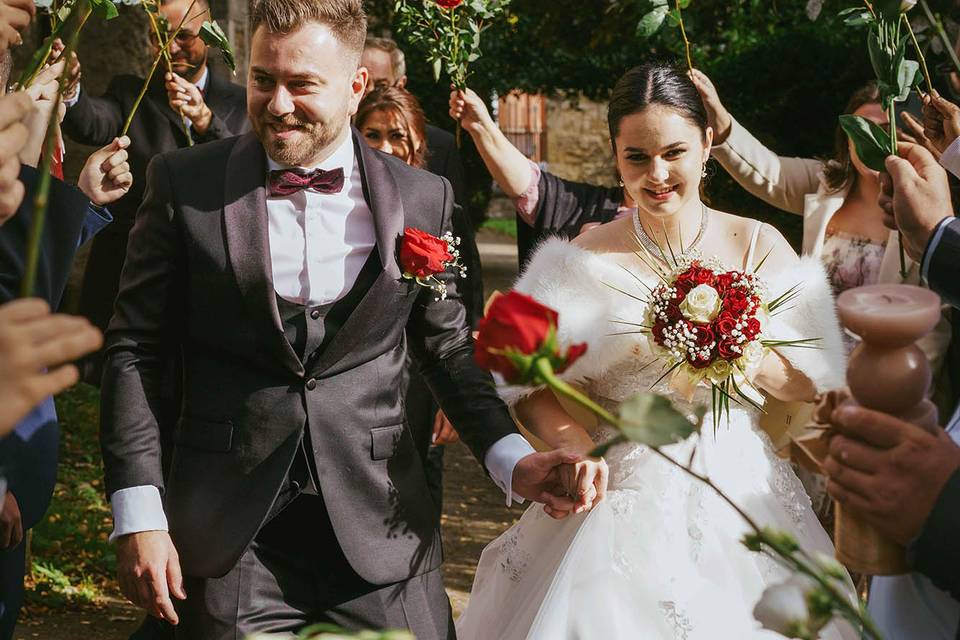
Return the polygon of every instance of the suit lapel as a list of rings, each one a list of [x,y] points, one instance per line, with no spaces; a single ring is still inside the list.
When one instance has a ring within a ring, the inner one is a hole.
[[[263,332],[265,338],[286,366],[302,376],[303,366],[284,334],[274,291],[269,241],[269,225],[266,206],[265,178],[267,170],[265,153],[255,133],[248,133],[240,137],[233,149],[227,163],[225,185],[224,225],[229,259],[242,296],[255,322]]]
[[[384,313],[389,311],[385,308],[384,301],[394,299],[393,295],[400,283],[402,274],[399,267],[397,253],[398,242],[404,228],[404,212],[397,183],[384,158],[361,141],[357,132],[353,131],[354,150],[358,161],[364,197],[371,211],[375,226],[376,240],[382,270],[379,276],[357,305],[317,361],[317,370],[321,372],[329,368],[357,347],[372,324],[382,319]]]

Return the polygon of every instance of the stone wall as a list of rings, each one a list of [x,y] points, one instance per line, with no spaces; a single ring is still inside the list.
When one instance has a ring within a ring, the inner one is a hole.
[[[606,119],[606,104],[590,101],[583,98],[573,101],[553,98],[548,101],[547,114],[547,166],[549,171],[565,179],[602,185],[616,185],[616,174],[610,148]]]

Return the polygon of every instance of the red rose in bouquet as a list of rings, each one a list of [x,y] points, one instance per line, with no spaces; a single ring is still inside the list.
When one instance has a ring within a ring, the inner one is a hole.
[[[526,383],[537,374],[532,369],[534,361],[543,356],[549,359],[554,371],[560,373],[586,352],[586,344],[573,345],[562,355],[556,342],[557,312],[541,304],[531,297],[517,292],[511,291],[494,299],[479,326],[478,336],[475,343],[475,359],[482,368],[500,373],[508,383]]]
[[[408,227],[404,232],[401,243],[400,252],[400,265],[404,273],[415,278],[424,278],[441,273],[456,259],[449,251],[449,246],[447,242],[430,234],[417,229]]]
[[[709,269],[701,267],[692,267],[693,278],[696,285],[705,284],[712,284],[715,278],[713,271]]]
[[[743,313],[747,308],[749,302],[745,293],[739,289],[735,288],[726,292],[723,301],[723,310],[739,315]]]
[[[731,335],[732,331],[736,329],[737,321],[736,317],[730,312],[725,311],[720,314],[715,323],[717,330],[722,336]]]
[[[717,353],[719,357],[725,360],[735,360],[742,355],[740,348],[736,341],[727,337],[726,339],[721,340],[717,348]]]
[[[726,272],[716,276],[716,282],[714,286],[720,295],[722,295],[730,288],[736,277],[734,273],[730,272]]]

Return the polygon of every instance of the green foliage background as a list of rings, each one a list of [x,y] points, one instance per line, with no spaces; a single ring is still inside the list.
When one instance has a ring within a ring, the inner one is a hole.
[[[845,26],[836,16],[840,10],[860,3],[825,0],[820,17],[812,22],[806,14],[807,0],[693,0],[683,14],[695,65],[712,77],[726,106],[743,125],[782,155],[822,156],[831,154],[837,119],[851,93],[872,76],[866,52],[866,31]],[[473,64],[470,85],[482,95],[516,89],[575,98],[580,95],[604,101],[620,75],[632,66],[655,58],[683,62],[683,45],[678,29],[667,24],[651,39],[643,40],[634,35],[637,23],[650,6],[646,0],[514,0],[509,8],[510,19],[492,26],[483,36],[481,60]],[[773,221],[796,243],[799,239],[800,219],[772,209],[744,192],[716,165],[706,191],[718,208]],[[453,122],[447,115],[448,79],[436,84],[422,55],[399,33],[392,34],[406,52],[410,90],[419,97],[432,123],[453,130]],[[473,192],[472,213],[478,222],[486,202],[489,178],[465,135],[463,152]],[[373,33],[391,33],[390,3],[371,2]],[[953,2],[936,0],[931,5],[946,16],[958,12]],[[932,70],[942,58],[931,53],[929,59]]]

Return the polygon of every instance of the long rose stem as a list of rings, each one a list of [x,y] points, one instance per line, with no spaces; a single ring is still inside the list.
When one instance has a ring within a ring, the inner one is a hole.
[[[675,4],[682,37],[685,47],[687,65],[690,71],[694,70],[691,53],[691,45],[686,33],[682,15],[680,0],[676,0]]]
[[[127,134],[133,118],[144,96],[148,89],[153,76],[165,50],[173,39],[178,35],[193,8],[198,0],[192,0],[192,1],[173,34],[164,42],[160,42],[160,51],[154,61],[149,72],[146,77],[140,92],[133,105],[124,125],[121,136],[123,136]]]
[[[33,203],[33,215],[24,268],[24,273],[20,291],[21,297],[28,297],[33,295],[35,287],[42,235],[44,230],[49,194],[52,177],[50,172],[54,145],[58,139],[57,127],[61,100],[69,79],[69,74],[65,68],[58,81],[58,91],[52,107],[41,149],[40,162],[38,168],[38,180]],[[64,60],[69,60],[76,48],[81,30],[92,11],[88,0],[78,0],[74,10],[81,16],[75,29],[68,38],[63,53]]]
[[[191,134],[190,129],[187,125],[182,106],[178,108],[178,115],[180,116],[181,128],[187,139],[189,146],[195,146]],[[157,21],[150,10],[145,10],[155,35],[158,43],[163,43],[165,39],[162,35]],[[167,48],[163,48],[162,51],[168,73],[173,74],[172,61],[169,52]]]
[[[665,453],[658,447],[648,445],[648,448],[667,462],[707,486],[722,500],[741,516],[760,541],[777,556],[783,558],[797,569],[811,577],[826,591],[842,610],[844,616],[863,625],[865,632],[872,638],[878,640],[882,637],[871,620],[853,607],[828,579],[802,559],[797,557],[768,535],[749,515],[706,476],[697,473],[690,468],[680,463]],[[552,389],[561,395],[579,404],[622,432],[622,421],[573,387],[556,376],[550,363],[546,358],[540,358],[535,361],[534,366],[539,377]]]
[[[926,0],[918,0],[926,18],[931,26],[936,32],[955,67],[958,73],[960,73],[960,58],[958,58],[954,45],[950,40],[943,28],[942,22],[933,14]]]
[[[905,13],[901,14],[902,20],[906,25],[916,52],[921,64],[923,74],[928,88],[928,92],[933,92],[933,87],[931,78],[926,61],[911,24]]]

